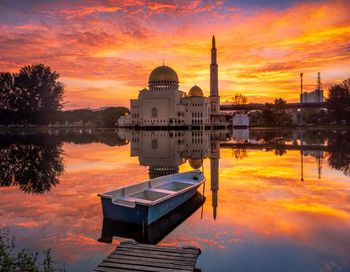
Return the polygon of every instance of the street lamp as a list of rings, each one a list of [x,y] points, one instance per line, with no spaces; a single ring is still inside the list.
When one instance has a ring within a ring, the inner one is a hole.
[[[300,118],[300,122],[299,126],[302,126],[303,118],[302,108],[303,100],[303,73],[300,73],[300,116],[301,114]]]

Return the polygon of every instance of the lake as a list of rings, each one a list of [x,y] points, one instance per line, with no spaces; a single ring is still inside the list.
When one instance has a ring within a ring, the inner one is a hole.
[[[51,247],[55,259],[69,271],[91,271],[113,250],[120,241],[131,238],[140,241],[165,245],[192,245],[202,249],[196,266],[204,271],[350,271],[350,130],[289,130],[281,129],[218,131],[147,131],[70,129],[35,132],[0,132],[0,210],[1,218],[0,227],[8,227],[19,247],[39,252]],[[168,174],[187,171],[197,168],[205,172],[206,184],[198,189],[205,201],[195,201],[169,219],[165,218],[161,224],[146,237],[137,229],[128,229],[115,223],[103,220],[100,200],[97,194],[111,189]]]

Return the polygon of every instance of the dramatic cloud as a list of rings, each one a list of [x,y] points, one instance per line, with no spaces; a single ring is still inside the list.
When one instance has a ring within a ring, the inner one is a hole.
[[[255,5],[245,1],[210,1],[202,0],[190,1],[132,0],[80,1],[13,1],[5,0],[0,2],[0,70],[16,71],[20,66],[41,62],[51,66],[61,74],[62,80],[66,85],[66,108],[87,107],[95,107],[107,105],[128,105],[128,99],[136,97],[140,88],[146,87],[150,71],[164,61],[178,72],[182,91],[186,91],[195,83],[202,86],[205,94],[209,94],[209,82],[210,40],[213,33],[217,38],[221,102],[230,100],[234,93],[239,92],[248,95],[251,101],[270,101],[277,97],[282,97],[290,101],[296,101],[298,97],[298,74],[304,72],[307,90],[312,90],[316,83],[317,72],[321,72],[325,88],[348,77],[350,72],[348,64],[350,60],[350,16],[348,12],[350,5],[347,0],[329,1],[260,1]]]

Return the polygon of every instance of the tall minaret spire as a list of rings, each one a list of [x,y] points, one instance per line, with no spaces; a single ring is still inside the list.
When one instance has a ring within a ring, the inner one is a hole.
[[[220,99],[218,89],[218,72],[217,57],[217,53],[215,36],[213,34],[212,41],[211,55],[210,74],[210,92],[211,108],[211,112],[216,113],[218,113],[220,109],[219,110],[220,104]]]

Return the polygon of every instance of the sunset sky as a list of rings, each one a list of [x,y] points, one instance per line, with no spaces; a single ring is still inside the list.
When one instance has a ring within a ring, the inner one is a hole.
[[[187,92],[194,83],[201,86],[205,94],[209,95],[209,72],[211,37],[215,33],[218,48],[219,86],[222,103],[229,100],[237,92],[247,95],[250,102],[268,102],[279,96],[289,101],[297,101],[299,91],[299,73],[304,72],[306,91],[314,90],[316,82],[317,72],[321,72],[324,89],[335,83],[350,77],[350,0],[336,1],[246,0],[229,1],[183,0],[178,1],[116,0],[92,1],[74,0],[49,1],[43,0],[0,0],[0,71],[16,72],[20,66],[37,63],[49,65],[61,75],[61,80],[66,84],[65,109],[108,106],[129,106],[129,98],[136,98],[139,89],[147,86],[148,76],[152,69],[164,62],[176,70],[180,80],[180,89]]]

